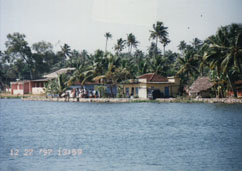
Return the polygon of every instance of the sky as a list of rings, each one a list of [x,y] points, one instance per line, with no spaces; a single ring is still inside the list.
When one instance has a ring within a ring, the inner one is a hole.
[[[44,40],[53,44],[55,50],[59,50],[61,45],[67,43],[71,48],[79,51],[86,50],[91,53],[98,49],[105,50],[105,40],[104,33],[109,32],[114,36],[108,43],[108,50],[113,51],[113,47],[118,38],[126,39],[128,33],[133,33],[139,42],[138,48],[146,52],[151,42],[149,38],[152,25],[158,21],[162,21],[168,28],[170,43],[166,48],[177,52],[177,47],[180,41],[184,40],[189,43],[196,37],[202,40],[215,33],[220,26],[228,25],[232,23],[242,23],[242,0],[0,0],[0,50],[5,50],[5,44],[7,34],[17,32],[25,34],[30,46],[34,43]],[[163,46],[160,44],[160,48]]]

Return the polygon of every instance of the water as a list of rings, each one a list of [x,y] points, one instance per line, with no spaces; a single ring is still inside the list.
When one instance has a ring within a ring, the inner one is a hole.
[[[242,105],[208,104],[156,103],[99,104],[94,103],[48,102],[27,101],[15,100],[0,100],[0,171],[44,171],[48,170],[53,171],[95,171],[158,171],[162,170],[169,171],[197,171],[202,170],[225,171],[238,171],[242,169]],[[61,149],[80,149],[79,154],[71,153],[73,154],[66,153]],[[51,149],[49,155],[44,155],[43,149]],[[16,150],[20,151],[16,156]],[[28,149],[33,150],[32,154]]]

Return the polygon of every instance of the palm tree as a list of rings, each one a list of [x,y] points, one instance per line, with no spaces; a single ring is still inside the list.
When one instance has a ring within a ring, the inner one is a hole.
[[[208,48],[207,54],[204,58],[204,60],[208,62],[210,66],[211,70],[212,69],[216,68],[217,70],[218,75],[222,75],[220,74],[226,75],[230,87],[234,93],[234,96],[237,97],[237,92],[236,88],[234,84],[235,81],[232,76],[232,70],[233,70],[239,73],[242,73],[241,67],[242,57],[242,25],[234,24],[228,26],[222,27],[217,31],[216,35],[209,37],[205,44],[209,47]]]
[[[193,48],[197,50],[201,47],[202,43],[202,41],[200,39],[196,38],[194,38],[192,42]]]
[[[184,52],[187,46],[186,42],[184,40],[180,42],[178,46],[178,48],[182,53],[183,55],[184,53]]]
[[[69,67],[73,67],[77,68],[80,64],[81,62],[81,58],[80,53],[76,50],[74,49],[71,53],[71,55],[68,61],[67,62],[67,66]]]
[[[154,39],[153,40],[155,39],[156,47],[156,53],[158,50],[158,40],[162,41],[163,40],[167,39],[168,35],[167,28],[169,27],[165,27],[163,23],[164,22],[157,21],[157,23],[155,24],[153,24],[153,30],[150,30],[150,39]]]
[[[61,51],[67,60],[68,57],[69,59],[71,55],[72,55],[70,47],[68,44],[63,44],[65,45],[61,47]]]
[[[126,41],[127,40],[124,40],[121,38],[117,40],[117,44],[115,44],[114,49],[118,55],[125,47]]]
[[[161,42],[163,45],[163,54],[165,54],[165,48],[171,41],[166,37],[162,39]]]
[[[112,38],[112,34],[109,32],[108,32],[104,34],[104,36],[106,39],[106,40],[105,52],[107,52],[107,47],[108,39],[111,39]]]
[[[157,55],[161,55],[161,51],[158,49],[156,49],[156,44],[153,42],[151,42],[151,43],[147,50],[148,50],[148,53],[150,57],[156,56]]]
[[[183,75],[187,77],[186,80],[188,81],[190,80],[189,76],[193,76],[194,78],[198,73],[199,75],[199,72],[197,68],[198,68],[197,66],[197,62],[195,58],[194,57],[195,54],[194,51],[190,50],[186,50],[184,56],[182,57],[178,57],[178,62],[180,66],[180,68],[177,73],[176,75]]]
[[[155,56],[150,60],[146,62],[148,62],[150,67],[149,71],[153,73],[155,73],[165,76],[167,75],[168,65],[166,65],[166,61],[164,57],[165,56],[157,55]]]
[[[84,85],[87,80],[91,80],[95,75],[96,74],[95,71],[92,66],[87,66],[84,64],[81,65],[75,70],[70,78],[69,77],[68,84],[66,85],[70,86],[76,81],[80,82],[82,86],[83,85]]]
[[[129,48],[129,52],[131,55],[132,51],[132,47],[137,48],[138,43],[139,43],[136,39],[135,35],[134,35],[131,33],[127,35],[127,44]]]
[[[47,84],[45,84],[45,91],[46,93],[50,93],[52,96],[53,98],[53,95],[58,94],[58,95],[60,98],[62,94],[67,90],[68,86],[68,79],[66,74],[60,74],[57,79],[49,80]]]
[[[148,68],[148,64],[147,59],[145,55],[142,51],[138,50],[136,50],[136,52],[134,54],[132,60],[133,58],[133,64],[132,62],[133,70],[137,71],[136,72],[135,75],[138,76],[136,75],[141,75],[147,73]]]
[[[108,60],[108,66],[107,70],[103,73],[98,73],[98,76],[94,77],[93,80],[105,83],[106,84],[108,84],[111,92],[111,96],[113,97],[113,88],[112,90],[113,86],[117,83],[117,78],[115,76],[115,71],[116,67],[115,64],[117,57],[116,59],[113,55],[109,54],[107,58]]]
[[[58,75],[57,84],[57,91],[59,95],[60,98],[61,96],[61,94],[67,90],[68,86],[67,87],[67,82],[68,80],[67,75],[63,74],[59,74],[61,75]]]

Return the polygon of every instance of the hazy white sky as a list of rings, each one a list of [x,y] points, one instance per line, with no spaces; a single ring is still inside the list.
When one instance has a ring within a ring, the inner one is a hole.
[[[51,42],[58,49],[60,45],[67,43],[74,49],[81,50],[85,49],[91,52],[97,49],[104,49],[105,45],[104,33],[109,32],[113,35],[113,39],[107,44],[110,51],[118,38],[126,38],[127,33],[131,33],[135,34],[137,39],[140,43],[138,47],[140,49],[146,51],[150,44],[149,37],[152,24],[158,20],[164,22],[165,26],[168,26],[169,37],[172,41],[167,48],[173,50],[177,50],[177,46],[182,39],[188,42],[197,37],[203,40],[210,35],[215,33],[218,27],[222,25],[227,25],[233,23],[242,23],[242,0],[0,0],[0,51],[5,49],[6,34],[16,32],[24,33],[27,37],[27,41],[31,44],[42,40]]]

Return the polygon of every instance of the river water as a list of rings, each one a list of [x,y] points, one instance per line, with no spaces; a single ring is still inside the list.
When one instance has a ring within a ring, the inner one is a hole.
[[[26,101],[1,99],[0,102],[0,171],[7,171],[125,171],[202,171],[206,170],[219,171],[238,171],[242,169],[242,105],[238,104],[229,105],[223,104],[149,103],[102,104],[92,103],[56,102]]]

